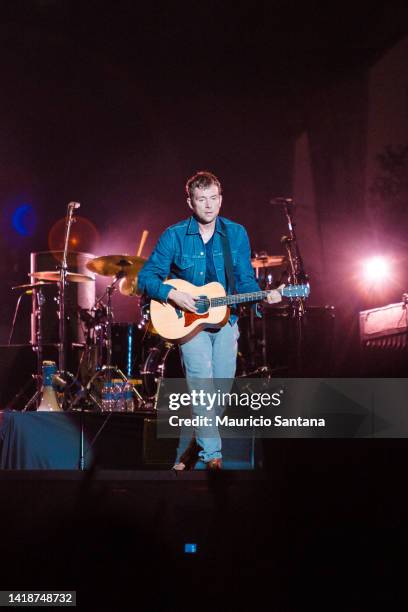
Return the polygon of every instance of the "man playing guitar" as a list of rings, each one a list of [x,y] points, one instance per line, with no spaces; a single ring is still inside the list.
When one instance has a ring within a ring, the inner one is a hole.
[[[216,176],[206,171],[201,171],[188,179],[186,186],[187,203],[192,212],[192,216],[166,229],[160,238],[152,254],[140,272],[138,279],[138,288],[150,298],[162,303],[168,303],[187,313],[197,313],[199,298],[186,291],[171,287],[171,281],[164,283],[166,278],[178,278],[198,286],[216,281],[222,285],[228,293],[229,285],[234,284],[233,290],[239,293],[260,292],[250,260],[250,246],[247,232],[243,226],[219,216],[222,200],[222,191],[220,182]],[[236,371],[237,343],[239,335],[236,312],[232,310],[228,322],[218,329],[201,327],[199,332],[180,345],[181,358],[187,379],[233,379]],[[194,428],[194,437],[199,449],[198,456],[208,469],[220,469],[222,465],[221,440],[218,430],[215,425],[210,434],[199,427]],[[186,468],[186,450],[192,440],[181,437],[174,469],[182,470]],[[283,298],[278,290],[271,290],[266,297],[268,303],[277,303]]]

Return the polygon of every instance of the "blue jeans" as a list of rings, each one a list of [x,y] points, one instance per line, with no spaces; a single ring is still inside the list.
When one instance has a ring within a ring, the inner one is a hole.
[[[219,330],[212,332],[202,331],[189,341],[180,346],[180,351],[187,382],[192,379],[207,379],[200,388],[205,387],[205,391],[215,391],[212,379],[225,379],[222,392],[229,392],[235,373],[239,332],[237,323],[232,324],[228,323]],[[198,456],[205,464],[212,459],[221,458],[221,440],[218,429],[215,423],[215,414],[212,410],[214,425],[209,427],[182,428],[180,436],[176,459],[176,464],[194,436],[201,449]],[[205,405],[193,406],[192,416],[209,415]]]

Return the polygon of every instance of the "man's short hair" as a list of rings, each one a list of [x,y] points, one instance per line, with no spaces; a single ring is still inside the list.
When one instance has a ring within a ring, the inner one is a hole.
[[[220,195],[222,191],[220,180],[212,173],[207,171],[199,171],[188,179],[185,187],[186,193],[188,198],[193,199],[194,189],[198,188],[203,189],[210,187],[212,185],[218,186],[219,191]]]

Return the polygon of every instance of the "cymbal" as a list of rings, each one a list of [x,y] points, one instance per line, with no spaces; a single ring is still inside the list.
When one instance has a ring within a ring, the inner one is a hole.
[[[54,283],[50,282],[41,281],[34,283],[32,283],[24,284],[12,287],[11,289],[13,290],[20,289],[32,289],[46,285],[51,285]]]
[[[252,266],[255,268],[273,267],[277,267],[283,264],[287,261],[285,256],[276,256],[262,255],[251,259]]]
[[[38,272],[34,272],[29,274],[31,277],[42,280],[58,282],[60,279],[60,271],[40,271]],[[90,282],[95,280],[93,277],[83,274],[68,272],[66,274],[66,280],[69,282]]]
[[[138,256],[132,256],[124,254],[118,255],[108,255],[95,258],[87,262],[86,267],[91,271],[104,276],[115,276],[120,272],[124,272],[126,275],[130,274],[135,276],[145,263],[146,259]]]
[[[127,275],[121,279],[119,283],[119,290],[121,294],[130,297],[140,297],[137,288],[137,276],[131,275]]]

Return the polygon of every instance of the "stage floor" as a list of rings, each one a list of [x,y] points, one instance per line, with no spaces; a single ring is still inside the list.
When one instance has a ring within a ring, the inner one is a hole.
[[[168,483],[187,482],[207,482],[216,479],[225,483],[252,482],[264,481],[267,477],[263,470],[220,470],[216,472],[203,470],[177,471],[170,469],[163,469],[159,470],[148,466],[146,469],[140,470],[48,470],[41,469],[37,470],[28,470],[24,469],[14,470],[10,469],[0,470],[0,482],[19,481],[37,482],[52,481],[64,481],[83,482],[87,481],[112,483],[121,482],[138,482],[151,483],[164,482]]]
[[[2,577],[3,588],[25,590],[76,590],[79,610],[102,610],[191,610],[193,598],[201,592],[199,604],[227,601],[239,611],[241,602],[249,598],[255,608],[266,601],[270,610],[302,611],[304,602],[324,598],[326,610],[350,610],[349,592],[353,590],[353,610],[364,610],[376,583],[375,603],[386,609],[394,608],[399,584],[404,585],[408,506],[404,486],[407,463],[406,440],[278,440],[265,448],[265,469],[209,472],[199,471],[176,473],[168,469],[0,470]],[[194,544],[195,554],[185,552]]]

